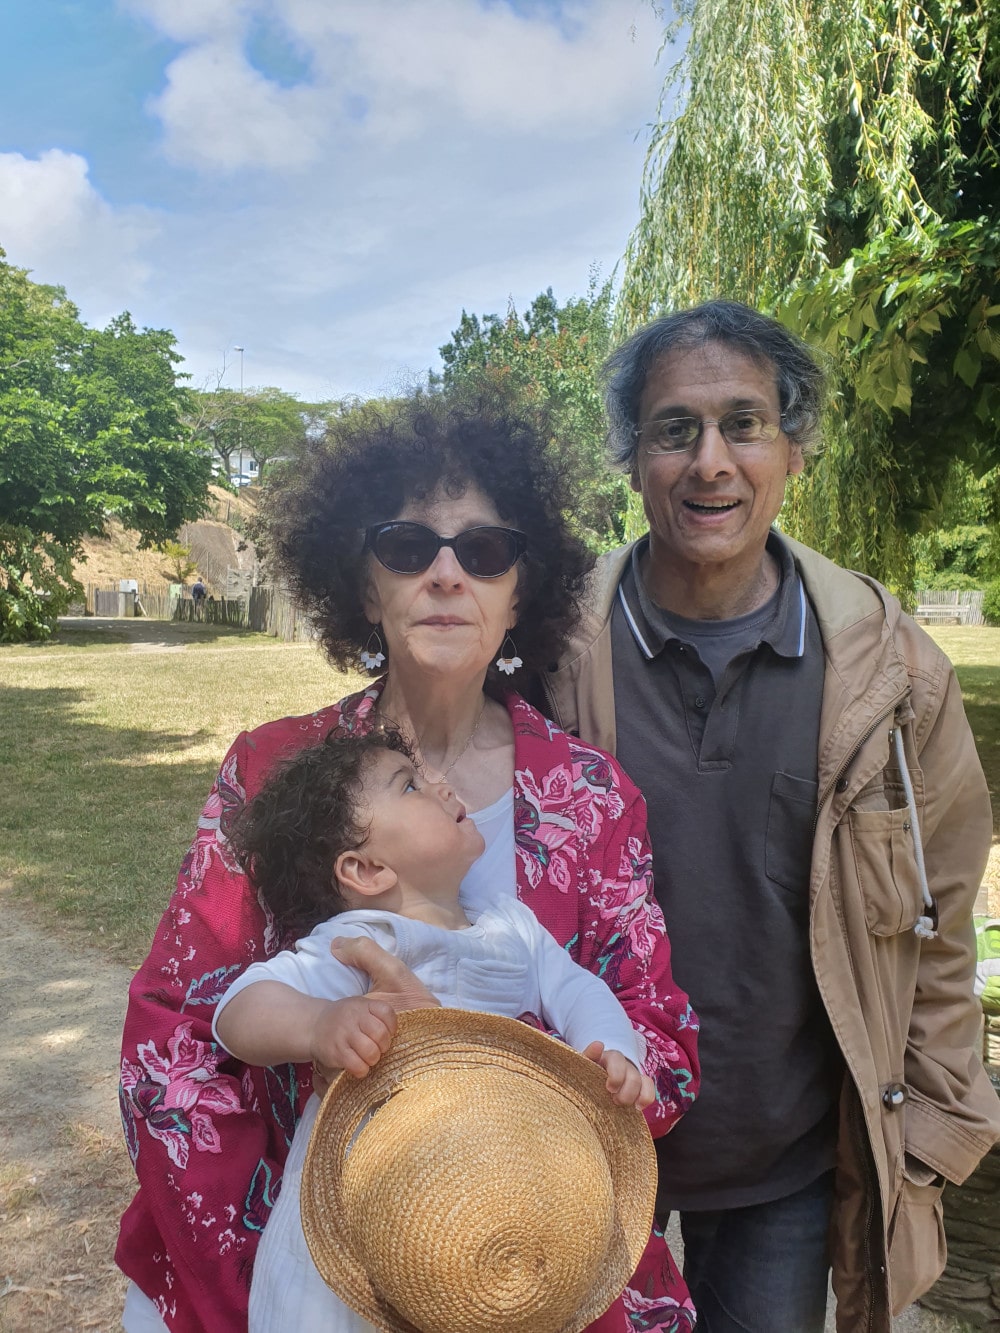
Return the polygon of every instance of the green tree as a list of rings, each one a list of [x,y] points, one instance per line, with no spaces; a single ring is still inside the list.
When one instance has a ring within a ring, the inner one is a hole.
[[[184,420],[193,437],[204,442],[221,463],[226,477],[231,472],[231,457],[239,449],[239,424],[240,394],[235,390],[219,387],[214,390],[194,391],[190,394]]]
[[[307,428],[322,419],[324,405],[301,404],[295,395],[273,387],[249,388],[242,392],[224,388],[192,394],[186,420],[195,435],[206,442],[221,462],[227,476],[234,470],[235,459],[240,458],[245,469],[246,460],[251,459],[256,463],[262,481],[267,465],[277,459],[295,455]]]
[[[158,547],[169,563],[168,577],[177,583],[184,584],[188,578],[197,568],[197,562],[191,559],[191,547],[176,540],[167,540]]]
[[[180,359],[169,331],[136,328],[127,312],[102,331],[88,330],[62,289],[32,283],[25,272],[7,264],[0,250],[0,640],[46,637],[59,613],[80,590],[70,572],[84,534],[103,534],[108,516],[114,515],[149,547],[172,537],[182,523],[203,513],[211,464],[180,422],[188,391],[177,383],[176,366]]]
[[[656,313],[722,294],[770,310],[828,354],[837,374],[825,452],[793,489],[786,517],[791,528],[835,557],[905,588],[912,579],[911,535],[932,522],[954,458],[982,473],[1000,461],[1000,168],[996,123],[1000,94],[1000,6],[986,0],[758,0],[751,8],[728,0],[680,0],[677,22],[690,25],[690,40],[667,78],[658,126],[647,159],[640,220],[629,246],[618,318],[625,330]]]
[[[966,464],[955,462],[942,494],[938,527],[914,538],[915,580],[917,589],[967,589],[982,588],[1000,574],[1000,467],[978,477]]]
[[[276,460],[293,456],[297,451],[305,432],[306,420],[302,406],[294,395],[273,387],[264,387],[248,390],[237,414],[237,424],[240,430],[242,451],[257,463],[259,479],[263,482],[266,466]]]
[[[624,480],[610,475],[605,460],[606,429],[597,373],[611,346],[611,286],[592,279],[588,295],[559,305],[550,289],[536,297],[522,316],[511,305],[505,316],[487,315],[481,318],[464,312],[450,342],[440,349],[444,386],[457,385],[485,372],[513,388],[525,405],[543,407],[551,424],[551,445],[575,472],[580,503],[573,517],[590,543],[599,549],[622,539],[626,491]]]

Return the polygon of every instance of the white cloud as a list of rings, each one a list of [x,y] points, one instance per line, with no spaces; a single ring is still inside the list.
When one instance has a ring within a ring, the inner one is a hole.
[[[610,275],[637,215],[643,146],[635,135],[655,112],[662,72],[654,67],[660,32],[647,0],[569,0],[560,22],[519,16],[504,3],[452,0],[118,0],[180,45],[146,104],[162,125],[164,152],[148,152],[132,179],[157,207],[113,207],[89,179],[87,158],[54,149],[33,161],[14,152],[0,157],[0,239],[12,263],[33,268],[38,280],[62,283],[93,325],[128,307],[140,323],[173,329],[195,384],[212,383],[224,365],[233,384],[234,345],[245,346],[246,385],[275,384],[310,398],[392,392],[409,378],[422,378],[462,312],[503,312],[511,298],[521,310],[548,285],[561,301],[585,292],[591,263]],[[119,181],[127,181],[128,135],[111,149],[95,140],[85,150],[104,180],[110,158]]]
[[[307,88],[283,89],[253,68],[236,45],[214,40],[197,44],[176,58],[167,69],[167,88],[149,103],[150,109],[161,118],[166,131],[165,149],[170,160],[203,169],[295,169],[315,162],[321,148],[322,104],[315,91]]]
[[[648,44],[636,38],[655,27],[647,6],[624,0],[566,6],[559,24],[544,16],[525,17],[498,3],[487,8],[459,0],[370,0],[365,5],[332,7],[321,0],[286,0],[288,25],[316,45],[317,62],[331,85],[348,78],[355,89],[371,96],[373,117],[384,127],[400,122],[402,106],[411,130],[440,115],[458,116],[498,132],[543,133],[575,138],[635,103],[636,77],[649,68]],[[351,68],[344,69],[343,42],[351,42]]]
[[[147,20],[167,37],[176,42],[191,42],[204,39],[217,40],[224,34],[239,35],[243,30],[249,15],[261,8],[259,0],[119,0],[121,7]]]
[[[363,3],[330,4],[328,0],[250,0],[238,5],[212,0],[200,8],[198,0],[128,0],[129,6],[186,48],[167,66],[167,89],[148,104],[162,122],[170,160],[207,171],[242,168],[296,170],[350,145],[371,148],[463,127],[487,134],[547,135],[571,143],[623,113],[645,118],[650,109],[643,97],[656,21],[644,0],[605,0],[567,5],[558,23],[547,15],[524,16],[499,3],[484,7],[469,0],[367,0]],[[309,76],[289,88],[251,66],[244,49],[256,20],[265,21],[297,51],[309,53]]]
[[[11,263],[31,269],[36,280],[64,285],[71,299],[89,311],[92,322],[101,323],[131,304],[144,292],[151,268],[142,251],[156,233],[158,224],[150,210],[134,206],[116,211],[91,184],[87,160],[77,154],[51,148],[34,160],[16,152],[0,153],[0,241]]]

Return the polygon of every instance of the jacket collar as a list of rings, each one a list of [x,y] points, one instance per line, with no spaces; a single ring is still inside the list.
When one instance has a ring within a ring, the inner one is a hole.
[[[902,613],[898,600],[873,579],[844,569],[810,548],[782,535],[797,567],[820,628],[826,661],[818,770],[822,788],[826,774],[842,766],[861,736],[906,697],[909,677],[893,634]],[[613,752],[616,738],[611,665],[610,620],[617,589],[636,543],[632,542],[600,557],[592,575],[580,622],[556,673],[549,673],[547,687],[560,725]]]

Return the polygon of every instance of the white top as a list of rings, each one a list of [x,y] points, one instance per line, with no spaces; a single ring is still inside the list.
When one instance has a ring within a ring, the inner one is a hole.
[[[527,1012],[539,1017],[578,1051],[597,1039],[641,1067],[645,1044],[607,984],[577,964],[517,898],[505,898],[483,911],[466,908],[473,924],[462,930],[444,929],[384,911],[365,909],[348,911],[322,923],[292,948],[251,966],[226,990],[213,1018],[213,1035],[219,1040],[215,1023],[228,1002],[247,986],[262,980],[280,981],[305,994],[331,1001],[365,994],[371,983],[367,974],[338,962],[330,953],[330,942],[337,937],[367,937],[402,960],[445,1006],[496,1013],[516,1019]]]
[[[472,924],[466,929],[448,930],[375,909],[347,911],[321,924],[291,949],[249,967],[227,990],[217,1008],[216,1019],[234,995],[257,980],[277,980],[311,996],[333,1000],[364,994],[371,987],[368,975],[338,962],[330,952],[330,941],[337,936],[368,937],[404,961],[444,1005],[501,1014],[515,1019],[532,1012],[579,1051],[596,1039],[641,1067],[646,1040],[636,1031],[607,983],[577,965],[516,895],[512,789],[497,802],[472,816],[488,845],[462,883],[459,897]],[[378,1333],[373,1326],[343,1304],[318,1274],[303,1236],[299,1207],[303,1164],[320,1100],[313,1093],[297,1126],[283,1173],[281,1191],[261,1238],[251,1282],[248,1333],[283,1333],[287,1329],[324,1329],[328,1333]]]
[[[464,877],[460,887],[460,901],[466,912],[481,911],[503,898],[516,899],[516,882],[514,816],[514,793],[513,786],[493,804],[469,815],[484,839],[486,848]]]

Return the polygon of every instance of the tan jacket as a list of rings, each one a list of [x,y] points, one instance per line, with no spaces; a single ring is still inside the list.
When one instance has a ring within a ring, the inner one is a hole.
[[[979,1043],[981,1011],[972,989],[975,957],[972,911],[993,832],[988,792],[953,670],[945,657],[878,583],[839,568],[807,547],[788,541],[820,625],[826,660],[818,755],[819,794],[810,886],[810,946],[817,983],[845,1060],[833,1233],[833,1276],[840,1333],[890,1333],[890,1317],[932,1285],[945,1261],[938,1175],[960,1184],[1000,1136],[1000,1102],[982,1067]],[[613,600],[632,547],[605,555],[595,572],[591,607],[561,665],[544,680],[559,725],[610,751],[616,749],[610,625]],[[900,725],[918,813],[927,879],[940,916],[937,936],[923,941],[912,930],[924,908],[904,790],[892,745],[892,730]],[[655,814],[649,825],[653,839],[670,834],[657,828]]]

